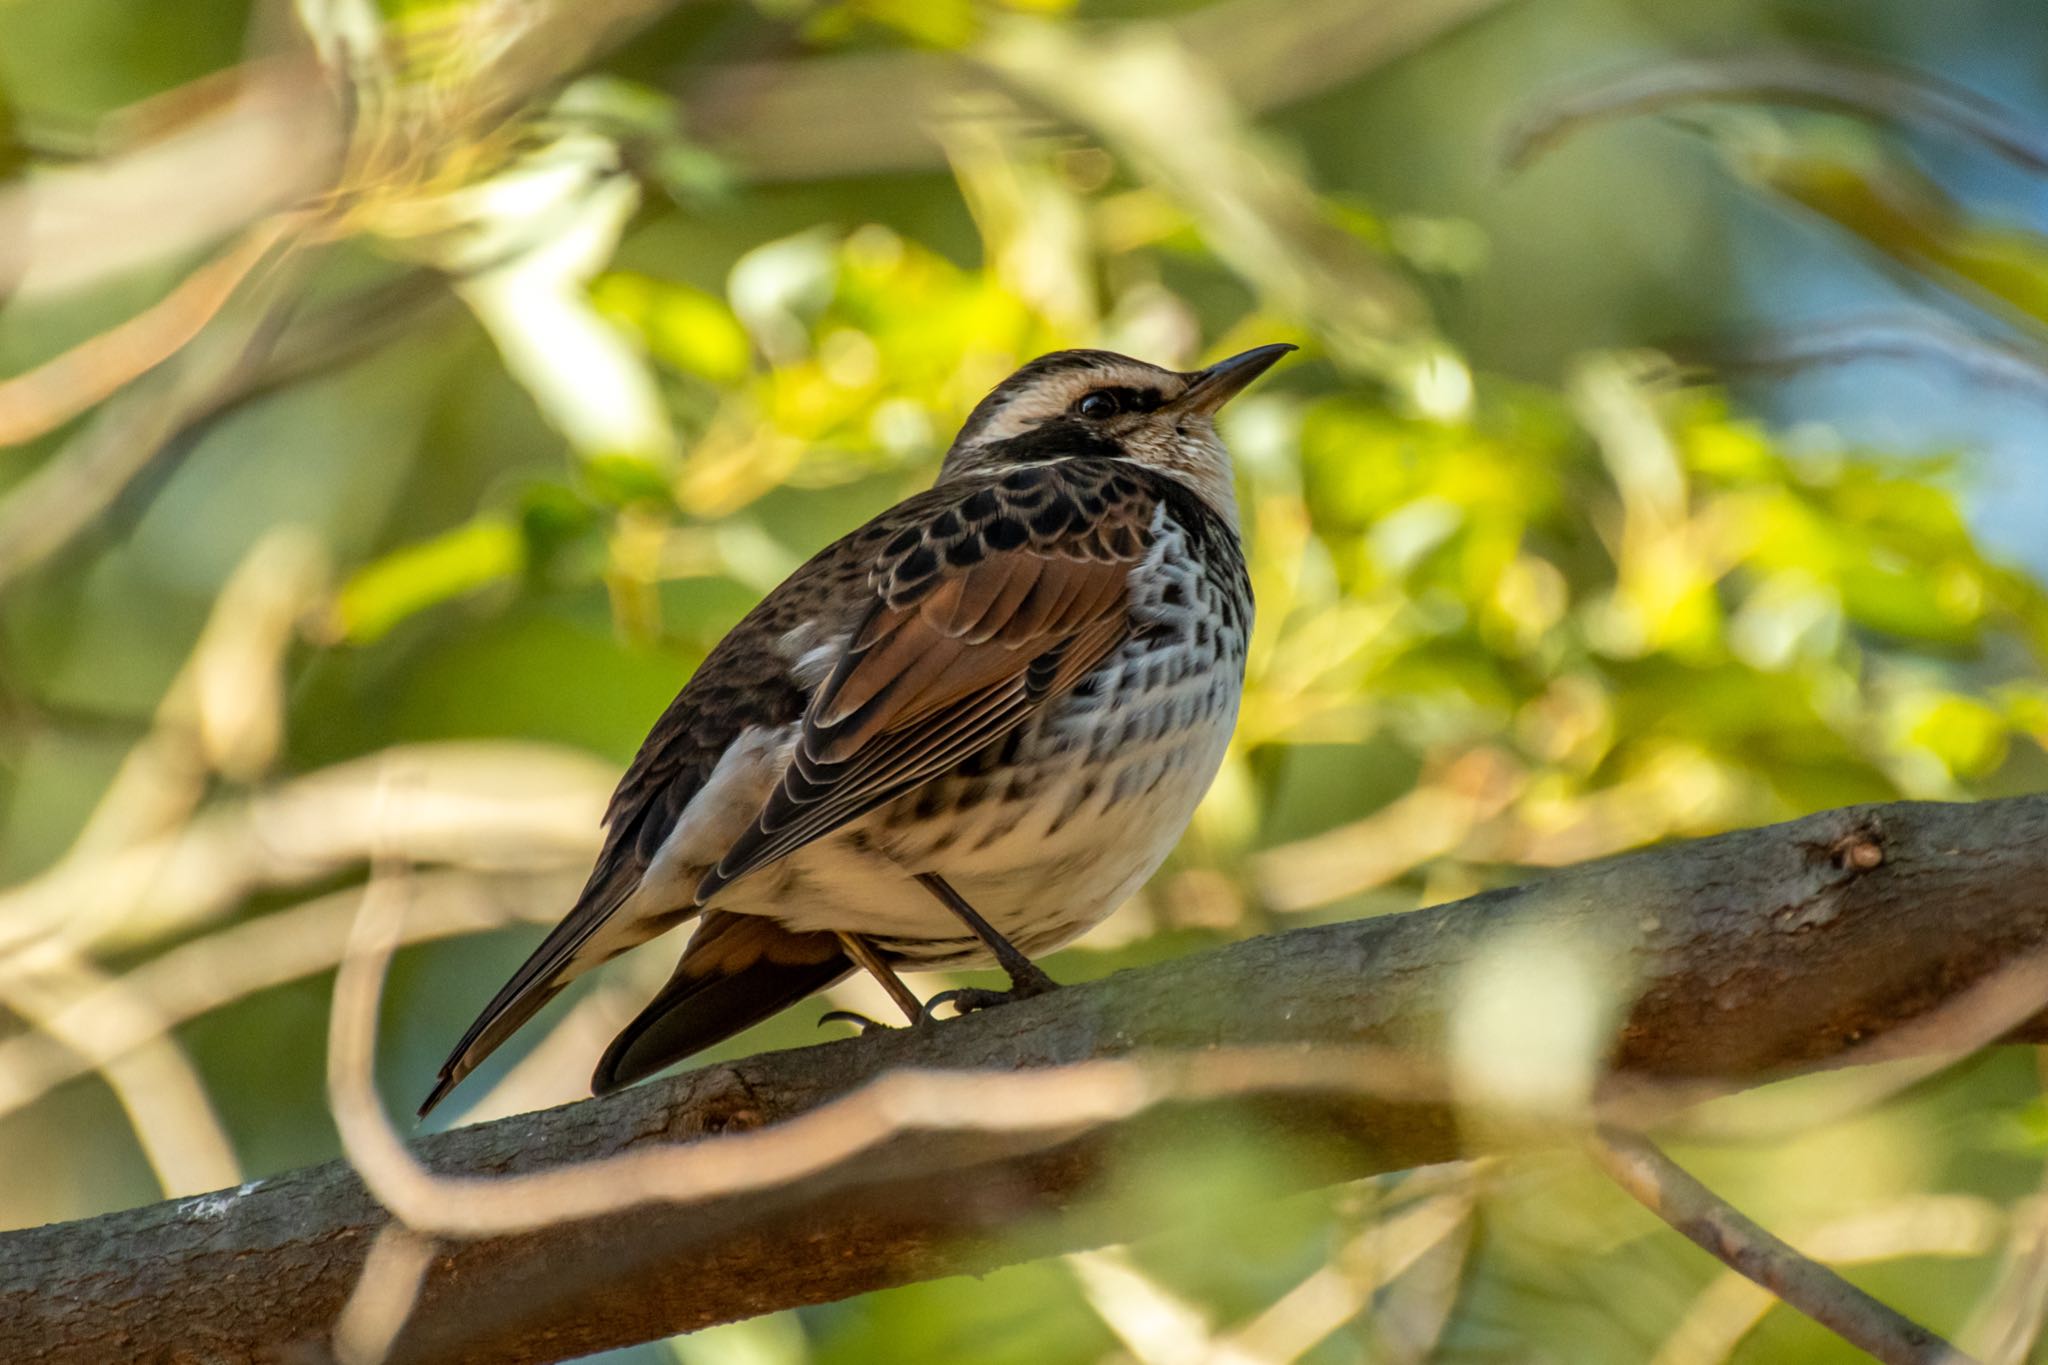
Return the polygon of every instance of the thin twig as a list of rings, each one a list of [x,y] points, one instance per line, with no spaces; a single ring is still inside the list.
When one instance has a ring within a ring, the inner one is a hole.
[[[72,1046],[74,1019],[64,1010],[71,1000],[89,992],[97,995],[113,1026],[138,1036],[138,1045],[116,1056],[99,1060],[97,1068],[117,1100],[165,1196],[177,1197],[229,1185],[240,1180],[240,1164],[200,1072],[184,1047],[155,1016],[148,1002],[124,995],[99,969],[90,966],[62,945],[52,944],[39,953],[39,971],[0,980],[0,1009],[23,1019],[61,1045]]]
[[[1825,1223],[1799,1235],[1797,1241],[1814,1258],[1837,1265],[1862,1264],[1910,1257],[1979,1258],[1993,1250],[2008,1219],[2005,1211],[1989,1200],[1960,1195],[1913,1195],[1890,1205]],[[1649,1365],[1722,1365],[1781,1300],[1740,1273],[1730,1269],[1706,1285]],[[1985,1365],[2020,1365],[2020,1359],[1993,1360]]]
[[[1888,1365],[1975,1365],[1972,1358],[1771,1234],[1702,1185],[1644,1137],[1612,1127],[1601,1127],[1588,1144],[1597,1163],[1627,1193],[1712,1256],[1776,1295],[1781,1300]]]
[[[1811,50],[1680,61],[1630,69],[1541,102],[1516,123],[1504,139],[1503,158],[1511,168],[1521,168],[1581,129],[1623,116],[1657,112],[1674,105],[1701,102],[1790,105],[1853,113],[1893,123],[1914,123],[1944,128],[1975,140],[2013,164],[2031,172],[2048,173],[2048,148],[2013,111],[1930,73],[1839,54]]]
[[[1946,362],[1969,379],[1993,386],[2048,394],[2048,352],[2034,346],[2008,342],[1925,317],[1873,316],[1814,323],[1725,340],[1681,339],[1660,346],[1680,363],[1720,373],[1752,373],[1775,377],[1815,368],[1877,360],[1917,361],[1931,357]]]
[[[392,342],[448,296],[432,271],[418,270],[356,293],[289,328],[298,300],[291,284],[269,284],[243,320],[217,315],[193,342],[141,381],[113,397],[65,447],[0,501],[0,589],[53,557],[100,524],[138,487],[151,485],[177,466],[215,424],[252,402],[316,374],[340,368]],[[247,291],[264,282],[244,282]]]
[[[336,1320],[332,1351],[337,1365],[381,1365],[414,1307],[434,1253],[434,1244],[393,1223],[380,1230],[365,1259],[356,1287]]]
[[[196,337],[265,257],[288,225],[275,217],[259,223],[181,281],[158,302],[23,373],[0,381],[0,448],[24,443],[57,428],[172,356]]]
[[[0,589],[48,560],[97,519],[167,446],[176,442],[262,365],[292,313],[305,263],[302,250],[288,237],[240,281],[234,296],[175,357],[101,407],[90,422],[56,454],[10,491],[0,506]]]
[[[962,88],[988,85],[965,60],[928,51],[864,51],[841,55],[732,65],[686,71],[677,83],[685,103],[687,128],[753,181],[802,181],[944,168],[944,142],[934,123]],[[1193,12],[1145,26],[1184,46],[1193,59],[1228,88],[1233,105],[1253,113],[1295,103],[1369,74],[1453,31],[1506,7],[1508,0],[1289,0],[1224,0]],[[1103,29],[1110,42],[1134,25]]]
[[[330,970],[341,960],[362,893],[353,887],[262,915],[183,943],[109,981],[59,981],[42,1027],[0,1040],[0,1118],[24,1108],[67,1081],[119,1062],[189,1021],[263,991]],[[578,882],[561,876],[524,876],[488,881],[472,873],[453,870],[418,873],[414,904],[404,926],[403,945],[495,930],[515,922],[550,923]],[[0,993],[7,989],[9,969],[0,961]]]
[[[2043,1171],[2033,1196],[2020,1202],[2013,1210],[1998,1274],[1978,1307],[1963,1338],[1973,1343],[1989,1365],[2022,1365],[2032,1358],[2048,1314],[2048,1170]],[[2048,1049],[2035,1048],[2037,1084],[2048,1085]]]
[[[396,851],[411,861],[529,875],[559,873],[588,858],[596,843],[596,818],[615,773],[586,755],[541,744],[440,742],[398,746],[274,784],[246,798],[218,802],[175,830],[91,860],[63,861],[33,879],[0,891],[0,954],[50,935],[93,953],[133,951],[188,933],[230,915],[259,887],[296,887],[358,869],[367,857],[371,803],[379,769],[393,763],[411,770]]]

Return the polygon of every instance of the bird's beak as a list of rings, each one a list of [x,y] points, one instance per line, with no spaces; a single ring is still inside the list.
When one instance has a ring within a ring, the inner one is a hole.
[[[1265,372],[1284,355],[1299,348],[1289,343],[1275,343],[1254,348],[1230,357],[1194,374],[1189,386],[1173,405],[1177,408],[1206,416],[1211,415]]]

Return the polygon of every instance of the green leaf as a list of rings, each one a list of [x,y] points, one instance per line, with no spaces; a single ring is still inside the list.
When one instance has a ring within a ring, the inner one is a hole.
[[[358,645],[377,639],[408,618],[427,609],[492,584],[515,579],[525,565],[525,543],[518,529],[505,519],[487,514],[437,537],[396,550],[356,572],[337,594],[332,615],[340,637]]]
[[[748,377],[753,349],[745,330],[723,299],[685,284],[617,271],[599,277],[590,288],[591,303],[603,315],[635,332],[654,357],[675,369],[721,385],[737,384]]]

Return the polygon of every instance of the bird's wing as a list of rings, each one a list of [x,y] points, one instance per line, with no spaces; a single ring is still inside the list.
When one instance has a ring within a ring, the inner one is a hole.
[[[854,968],[834,934],[789,931],[770,919],[713,910],[705,914],[668,983],[608,1047],[592,1078],[593,1094],[608,1094],[730,1037],[840,979]]]
[[[590,877],[573,907],[485,1006],[445,1060],[419,1112],[422,1116],[578,974],[668,929],[696,910],[685,894],[667,915],[625,920],[617,912],[640,887],[659,850],[725,754],[750,727],[793,727],[808,700],[775,647],[783,632],[807,614],[822,588],[816,559],[782,585],[719,644],[656,723],[616,789],[605,815],[606,837]]]
[[[806,711],[793,759],[757,818],[699,883],[698,900],[949,769],[1003,737],[1045,703],[1079,682],[1125,638],[1130,628],[1128,579],[1151,547],[1158,497],[1141,475],[1116,460],[1078,460],[1019,468],[946,502],[930,505],[885,546],[871,577],[873,604]]]

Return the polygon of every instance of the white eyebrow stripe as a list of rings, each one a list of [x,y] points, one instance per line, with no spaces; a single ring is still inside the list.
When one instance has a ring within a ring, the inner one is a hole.
[[[1069,369],[1050,374],[1010,399],[973,434],[977,443],[1009,439],[1065,412],[1087,393],[1104,388],[1122,388],[1158,391],[1164,400],[1176,395],[1183,382],[1175,372],[1132,364],[1085,369]]]

